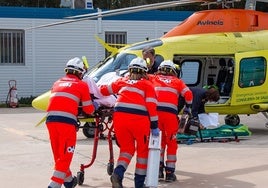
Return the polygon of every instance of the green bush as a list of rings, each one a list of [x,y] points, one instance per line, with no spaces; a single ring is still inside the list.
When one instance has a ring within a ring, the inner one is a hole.
[[[22,97],[18,99],[18,105],[19,103],[18,107],[31,107],[32,105],[32,101],[37,97],[31,96],[29,97]],[[10,101],[4,101],[6,102],[0,103],[0,108],[2,108],[9,107],[9,106],[8,102]]]
[[[31,106],[32,102],[36,97],[32,96],[28,97],[23,97],[19,98],[19,105],[21,105],[22,104]]]

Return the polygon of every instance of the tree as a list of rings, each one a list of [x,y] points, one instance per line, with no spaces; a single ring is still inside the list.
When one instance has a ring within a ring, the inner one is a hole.
[[[60,0],[0,0],[0,6],[15,6],[32,7],[54,7],[56,8],[60,6]]]

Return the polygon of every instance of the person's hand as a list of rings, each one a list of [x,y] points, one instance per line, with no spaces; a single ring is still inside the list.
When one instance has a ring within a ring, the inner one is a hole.
[[[186,107],[183,109],[183,113],[188,114],[190,115],[191,113],[191,108],[190,107]]]
[[[159,128],[153,128],[155,129],[151,129],[152,136],[157,136],[155,137],[159,136],[159,130],[160,132]]]
[[[93,101],[93,104],[95,111],[99,109],[100,106],[97,102]]]

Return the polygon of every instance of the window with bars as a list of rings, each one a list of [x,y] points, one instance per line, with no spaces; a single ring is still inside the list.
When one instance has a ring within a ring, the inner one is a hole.
[[[127,33],[125,32],[105,32],[105,42],[109,44],[109,45],[113,47],[120,48],[126,45],[127,43]],[[107,58],[110,54],[106,49],[105,51],[105,55]]]
[[[25,64],[24,60],[25,60],[24,56],[25,52],[24,53],[25,47],[24,48],[25,42],[25,34],[23,30],[4,30],[0,29],[0,65],[23,65]]]

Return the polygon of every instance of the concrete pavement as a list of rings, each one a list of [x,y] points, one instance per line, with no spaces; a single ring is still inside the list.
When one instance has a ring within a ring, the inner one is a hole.
[[[178,181],[173,183],[160,182],[159,187],[182,188],[266,188],[268,181],[267,177],[268,171],[268,129],[264,126],[266,122],[265,118],[261,114],[248,116],[240,116],[242,123],[248,125],[253,134],[251,137],[240,140],[240,142],[234,142],[220,143],[216,142],[210,143],[196,143],[191,145],[179,144],[178,159],[176,173]],[[47,187],[48,182],[53,169],[52,157],[46,127],[43,125],[35,127],[36,123],[46,114],[31,108],[0,108],[0,187],[7,188],[38,188]],[[97,157],[93,165],[85,170],[85,177],[84,184],[77,187],[97,187],[102,188],[111,187],[109,176],[106,171],[109,157],[108,145],[106,140],[100,140],[98,146]],[[93,149],[93,139],[86,138],[79,130],[76,150],[71,168],[75,175],[80,169],[80,163],[86,164],[90,162]],[[133,160],[125,176],[123,184],[128,188],[133,187],[134,160]],[[114,143],[114,154],[116,159],[118,155],[118,148]],[[223,124],[223,116],[219,119]]]

